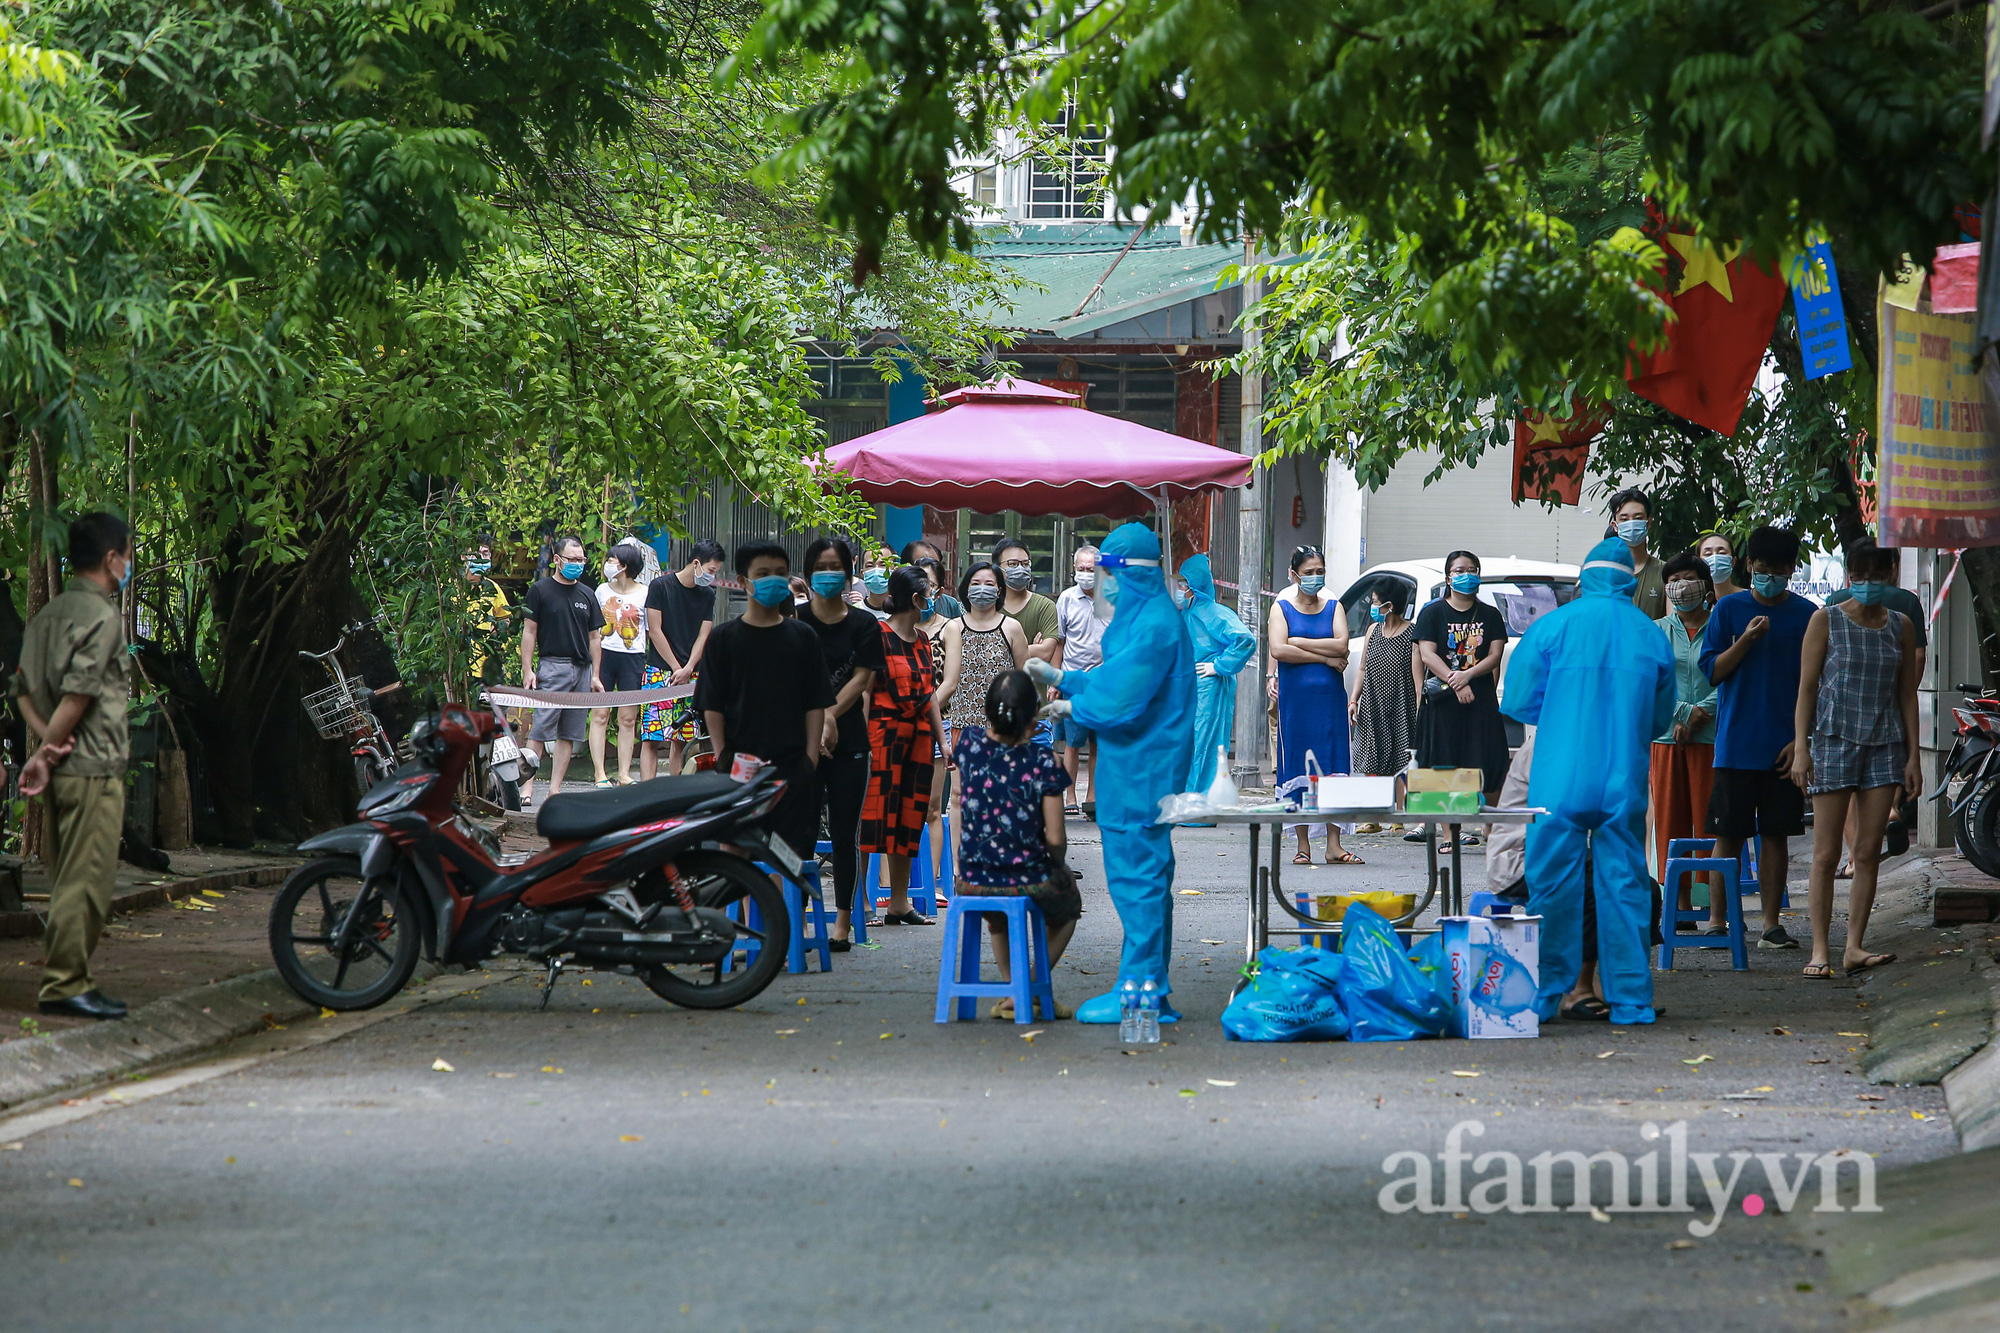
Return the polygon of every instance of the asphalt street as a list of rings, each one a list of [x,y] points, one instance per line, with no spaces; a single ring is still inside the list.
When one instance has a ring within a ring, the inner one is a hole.
[[[1689,1236],[1690,1214],[1618,1212],[1606,1183],[1578,1210],[1516,1213],[1453,1208],[1388,1214],[1377,1203],[1393,1151],[1438,1155],[1455,1123],[1478,1122],[1468,1151],[1645,1153],[1662,1145],[1645,1130],[1684,1121],[1695,1152],[1787,1153],[1853,1150],[1885,1167],[1957,1151],[1937,1088],[1873,1089],[1854,1073],[1856,1002],[1849,982],[1804,982],[1800,954],[1754,954],[1748,975],[1711,952],[1658,979],[1665,1020],[1648,1030],[1559,1022],[1533,1042],[1265,1045],[1226,1042],[1216,1020],[1241,961],[1246,865],[1242,830],[1180,830],[1174,998],[1185,1017],[1159,1049],[1126,1053],[1111,1028],[932,1021],[939,929],[882,928],[879,948],[838,956],[831,975],[787,976],[740,1012],[679,1012],[621,976],[566,975],[546,1014],[528,977],[495,971],[493,985],[309,1050],[36,1135],[0,1155],[0,1302],[8,1329],[1152,1329],[1823,1329],[1844,1321],[1818,1257],[1798,1247],[1753,1163],[1712,1236]],[[1091,825],[1071,825],[1089,909],[1055,983],[1071,1004],[1110,984],[1118,939]],[[1413,886],[1423,850],[1383,836],[1354,840],[1370,866],[1287,869],[1287,887]]]

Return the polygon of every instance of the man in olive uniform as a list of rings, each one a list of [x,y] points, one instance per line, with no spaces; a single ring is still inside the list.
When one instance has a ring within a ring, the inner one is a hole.
[[[124,810],[128,745],[127,645],[118,595],[131,576],[132,554],[129,526],[115,515],[95,511],[76,520],[68,531],[70,577],[65,591],[35,615],[26,627],[20,669],[13,687],[27,723],[44,741],[24,766],[20,789],[25,796],[48,792],[48,862],[52,878],[45,941],[45,968],[39,1006],[42,1013],[96,1019],[124,1018],[127,1007],[96,989],[88,965],[110,911]]]

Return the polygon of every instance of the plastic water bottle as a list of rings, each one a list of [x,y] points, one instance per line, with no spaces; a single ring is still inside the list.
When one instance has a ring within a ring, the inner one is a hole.
[[[1140,988],[1133,980],[1125,979],[1119,989],[1121,1004],[1120,1039],[1123,1044],[1139,1044],[1143,1039],[1140,1035]]]
[[[1136,1043],[1141,1044],[1157,1044],[1161,1041],[1160,1022],[1160,990],[1154,978],[1148,977],[1139,988],[1137,1008],[1137,1030]]]

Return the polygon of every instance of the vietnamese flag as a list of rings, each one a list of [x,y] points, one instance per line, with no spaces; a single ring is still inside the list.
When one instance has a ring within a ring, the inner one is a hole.
[[[1552,500],[1564,505],[1578,505],[1589,443],[1608,425],[1609,413],[1603,406],[1578,406],[1570,416],[1560,420],[1539,412],[1526,413],[1514,422],[1514,461],[1513,500],[1517,505],[1529,498],[1545,502]]]
[[[1691,421],[1728,436],[1734,432],[1770,340],[1787,291],[1783,278],[1746,258],[1739,258],[1740,245],[1722,254],[1689,233],[1668,231],[1662,239],[1684,262],[1677,288],[1667,298],[1677,317],[1666,326],[1667,344],[1651,357],[1638,357],[1628,369],[1628,381],[1634,392]]]

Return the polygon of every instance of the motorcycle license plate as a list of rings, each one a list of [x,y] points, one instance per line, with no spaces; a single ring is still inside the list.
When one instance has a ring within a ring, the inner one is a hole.
[[[791,875],[797,876],[802,868],[802,861],[800,857],[781,836],[773,832],[766,835],[769,850]]]
[[[497,765],[517,760],[520,755],[519,747],[510,737],[503,735],[494,738],[492,744],[491,763]]]

